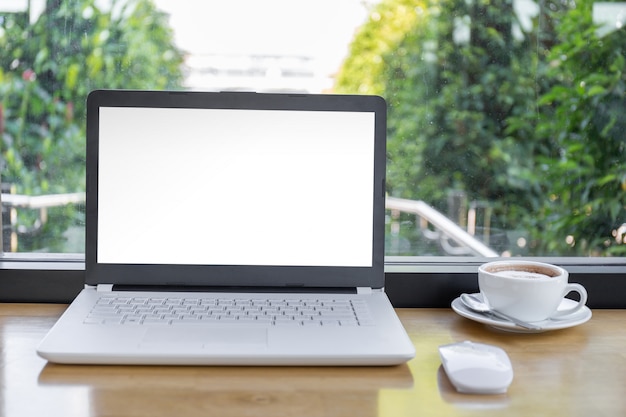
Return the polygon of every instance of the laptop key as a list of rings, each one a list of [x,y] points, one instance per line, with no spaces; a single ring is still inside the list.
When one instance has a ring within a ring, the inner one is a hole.
[[[299,327],[301,326],[301,322],[299,321],[292,320],[288,321],[275,321],[274,324],[275,326],[284,327],[286,326]]]
[[[87,317],[83,322],[85,324],[101,324],[105,321],[104,320],[103,318],[90,317]]]

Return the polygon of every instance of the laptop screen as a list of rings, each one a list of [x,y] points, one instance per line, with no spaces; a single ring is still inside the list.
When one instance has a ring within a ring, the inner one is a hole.
[[[374,113],[272,110],[150,108],[102,107],[100,111],[98,237],[98,263],[253,265],[371,266],[373,205]]]
[[[102,267],[113,266],[112,272],[134,271],[158,271],[183,272],[180,284],[212,285],[212,279],[202,283],[193,277],[202,272],[252,273],[285,269],[292,272],[330,270],[349,275],[351,270],[371,270],[379,262],[374,254],[382,249],[374,219],[381,214],[378,199],[383,198],[380,168],[375,165],[381,119],[376,107],[334,105],[331,96],[312,96],[311,104],[290,106],[287,95],[255,94],[253,100],[239,100],[243,93],[188,93],[189,97],[211,99],[186,103],[184,92],[172,100],[162,92],[96,91],[97,106],[88,106],[97,116],[89,115],[88,138],[88,173],[93,173],[88,192],[87,263]],[[216,284],[237,283],[237,277],[216,280]],[[304,278],[285,281],[314,286]],[[260,278],[259,285],[266,285],[267,278]],[[142,94],[156,95],[147,101]],[[90,169],[90,162],[97,167],[97,173]],[[245,285],[255,280],[243,278]],[[147,277],[138,282],[152,283]],[[134,94],[144,98],[135,101]]]

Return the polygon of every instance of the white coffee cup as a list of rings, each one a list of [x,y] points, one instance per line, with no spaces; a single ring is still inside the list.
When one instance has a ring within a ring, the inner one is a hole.
[[[481,265],[478,274],[479,288],[485,302],[493,309],[520,320],[531,322],[570,315],[581,309],[587,302],[587,292],[582,285],[568,282],[569,273],[559,266],[539,262],[519,260],[504,260],[491,262]],[[563,299],[569,292],[577,292],[580,296],[580,300],[572,308],[557,310]]]

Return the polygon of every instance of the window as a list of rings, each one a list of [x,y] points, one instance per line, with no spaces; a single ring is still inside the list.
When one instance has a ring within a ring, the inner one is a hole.
[[[2,269],[31,271],[12,274],[0,287],[22,286],[54,270],[60,276],[79,276],[84,235],[84,98],[91,89],[108,88],[291,91],[319,93],[380,94],[388,101],[387,250],[389,290],[408,305],[415,290],[415,278],[433,280],[435,287],[446,286],[445,295],[471,285],[476,266],[491,257],[512,256],[542,257],[566,266],[589,286],[622,285],[626,269],[626,143],[623,138],[626,82],[624,21],[626,2],[499,0],[488,2],[457,0],[263,0],[227,1],[103,0],[15,0],[0,3],[0,177],[2,185]],[[430,294],[420,286],[421,300],[443,300],[442,293]],[[608,305],[624,303],[608,296]],[[59,282],[50,278],[46,289]]]

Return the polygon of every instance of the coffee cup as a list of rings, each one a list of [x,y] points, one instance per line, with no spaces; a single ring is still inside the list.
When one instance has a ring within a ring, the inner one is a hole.
[[[518,260],[504,260],[491,262],[481,265],[478,272],[479,289],[484,300],[492,309],[523,321],[530,322],[540,321],[550,318],[557,318],[567,316],[576,312],[585,306],[587,299],[587,292],[582,285],[568,282],[569,273],[559,266],[539,262]],[[573,307],[565,309],[559,309],[561,302],[571,292],[578,292],[580,299]]]

